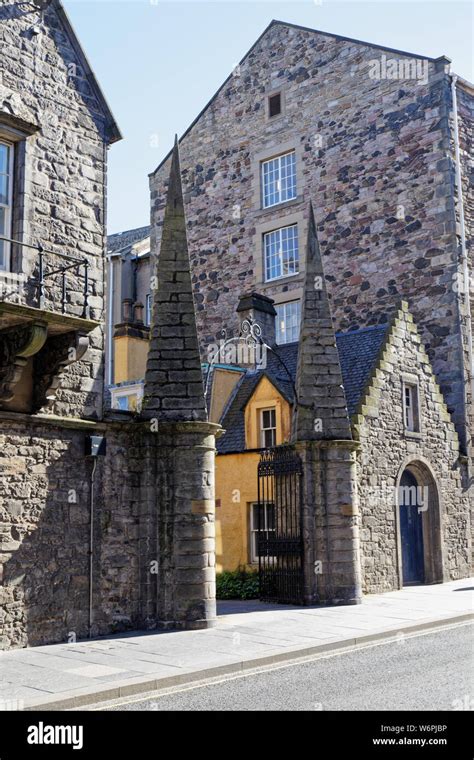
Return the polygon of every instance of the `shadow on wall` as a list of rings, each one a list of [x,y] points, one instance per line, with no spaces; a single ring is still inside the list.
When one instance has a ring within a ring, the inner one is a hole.
[[[72,641],[89,636],[90,480],[93,462],[84,456],[85,432],[43,427],[33,434],[17,426],[0,432],[0,440],[6,440],[0,451],[1,491],[0,522],[3,560],[3,581],[0,587],[4,617],[2,636],[4,648]],[[136,476],[127,477],[124,461],[127,449],[126,444],[117,437],[110,441],[109,454],[98,461],[95,480],[94,558],[93,569],[94,586],[92,635],[136,628],[138,612],[137,551],[138,529],[138,488],[133,488]],[[137,501],[134,509],[133,493]]]

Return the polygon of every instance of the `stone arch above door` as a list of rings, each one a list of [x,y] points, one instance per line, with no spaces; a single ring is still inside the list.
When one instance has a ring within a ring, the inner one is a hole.
[[[423,503],[422,518],[424,565],[424,584],[442,583],[444,579],[443,544],[443,530],[441,498],[436,476],[428,460],[423,457],[418,456],[411,458],[407,458],[402,464],[398,472],[396,480],[396,515],[397,553],[399,584],[403,588],[402,545],[401,541],[399,496],[401,483],[404,473],[408,473],[415,478],[419,487],[426,489],[426,509]]]

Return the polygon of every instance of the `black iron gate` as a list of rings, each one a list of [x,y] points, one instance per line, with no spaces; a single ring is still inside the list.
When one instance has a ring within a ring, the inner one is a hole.
[[[299,604],[303,603],[303,547],[302,524],[302,480],[303,468],[301,459],[290,446],[281,446],[263,451],[258,467],[258,501],[257,550],[259,565],[260,598],[264,601]]]

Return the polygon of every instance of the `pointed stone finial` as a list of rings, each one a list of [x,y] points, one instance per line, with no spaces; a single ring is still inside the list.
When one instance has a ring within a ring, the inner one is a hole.
[[[160,421],[207,421],[207,412],[204,393],[190,270],[180,166],[178,140],[176,136],[173,150],[161,242],[156,271],[157,284],[153,294],[153,313],[150,342],[146,371],[142,415],[147,418],[156,418]]]
[[[306,256],[306,268],[301,318],[296,385],[298,402],[293,419],[292,440],[348,439],[352,437],[338,353],[316,230],[313,208],[310,202]]]

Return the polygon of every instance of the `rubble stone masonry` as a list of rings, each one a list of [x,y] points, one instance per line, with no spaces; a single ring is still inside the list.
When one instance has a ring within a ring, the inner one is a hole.
[[[292,223],[298,224],[301,258],[306,232],[308,199],[312,200],[325,271],[332,296],[332,313],[339,331],[384,322],[402,297],[408,300],[462,438],[464,434],[464,372],[460,334],[459,297],[454,286],[460,269],[459,240],[456,234],[456,200],[449,65],[446,59],[429,60],[274,21],[182,138],[180,144],[189,243],[202,352],[225,325],[229,331],[237,329],[235,310],[240,294],[255,289],[282,303],[302,296],[303,263],[299,274],[270,283],[262,283],[262,232]],[[262,210],[259,182],[259,161],[293,149],[297,152],[297,199]],[[169,157],[151,176],[152,250],[159,251],[166,181],[169,170]],[[472,90],[463,88],[460,97],[469,237],[472,241],[472,173],[468,170],[469,152],[467,142],[472,132]],[[283,115],[269,120],[267,112],[267,95],[282,91]],[[388,78],[387,61],[402,62],[402,77]]]
[[[369,390],[361,402],[359,412],[355,419],[355,436],[361,447],[358,456],[358,491],[360,510],[360,536],[363,588],[364,593],[380,593],[402,587],[399,525],[396,496],[402,472],[407,468],[415,475],[420,486],[427,489],[423,515],[423,540],[425,547],[425,581],[431,584],[469,576],[472,550],[469,528],[469,494],[465,461],[460,455],[459,439],[435,379],[419,334],[405,306],[399,313],[391,329],[387,343],[374,371]],[[418,383],[420,433],[404,430],[402,402],[404,381]]]

